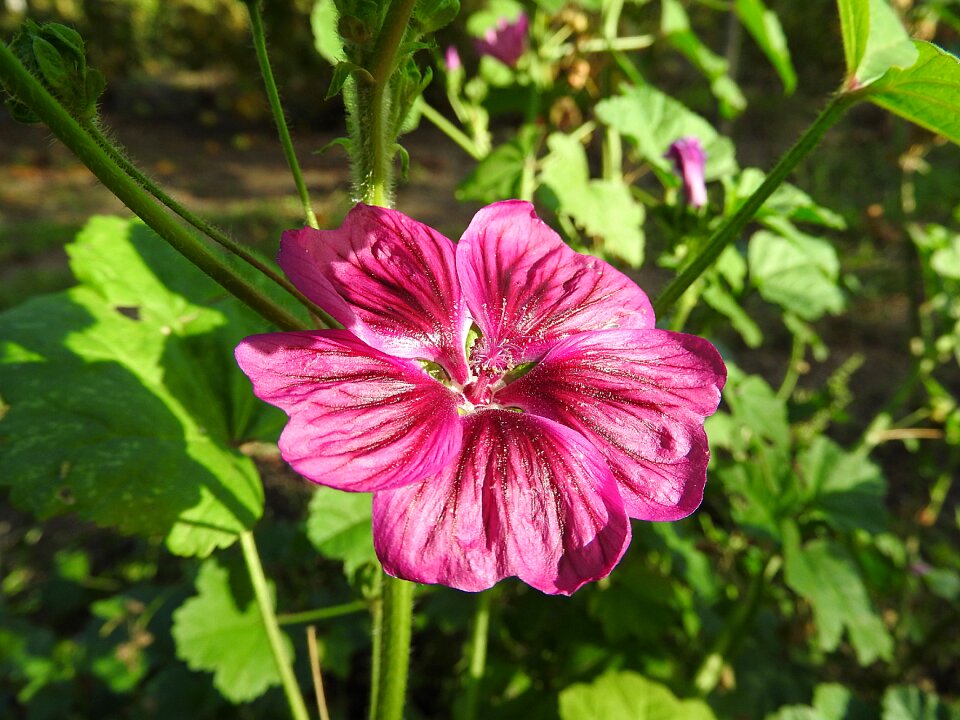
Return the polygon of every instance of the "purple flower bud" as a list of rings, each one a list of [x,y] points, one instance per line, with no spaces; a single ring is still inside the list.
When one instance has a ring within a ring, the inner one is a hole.
[[[487,30],[483,37],[475,40],[476,51],[481,55],[489,55],[511,67],[515,67],[519,59],[527,49],[527,37],[529,21],[526,13],[522,12],[512,23],[504,18],[499,19],[495,27]]]
[[[706,154],[699,139],[693,136],[677,139],[670,147],[665,157],[673,161],[676,173],[682,178],[685,197],[687,204],[694,208],[701,208],[707,204],[707,195],[704,174]]]
[[[456,72],[462,68],[462,63],[458,52],[455,46],[451,45],[446,48],[444,56],[444,60],[447,72]]]

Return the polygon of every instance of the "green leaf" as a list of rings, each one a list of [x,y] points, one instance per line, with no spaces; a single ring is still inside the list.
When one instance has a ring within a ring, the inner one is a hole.
[[[685,10],[679,0],[663,0],[662,6],[661,31],[665,38],[680,52],[687,57],[710,82],[712,92],[720,103],[722,114],[726,117],[736,117],[746,108],[746,101],[738,85],[728,74],[729,63],[706,46],[692,30]]]
[[[816,203],[808,194],[790,183],[784,183],[776,189],[763,205],[755,217],[760,222],[770,218],[781,219],[785,218],[797,223],[809,223],[836,229],[846,229],[846,222],[841,215]],[[727,203],[726,214],[733,214],[759,188],[765,178],[765,173],[756,168],[747,167],[735,179],[724,183],[727,194]]]
[[[315,0],[310,17],[312,31],[314,39],[314,45],[319,54],[334,66],[345,59],[343,45],[338,28],[338,15],[335,0]]]
[[[525,162],[534,151],[534,147],[540,131],[528,124],[510,141],[499,146],[478,163],[458,188],[456,194],[457,199],[463,202],[478,202],[486,204],[519,196]]]
[[[420,33],[428,33],[433,32],[451,23],[460,11],[460,0],[417,0],[414,6],[413,18]]]
[[[813,320],[828,312],[836,314],[843,309],[845,302],[843,294],[838,286],[839,262],[834,248],[824,240],[784,227],[790,235],[777,234],[764,230],[758,231],[751,238],[748,250],[748,261],[751,279],[763,298],[793,312],[804,319]]]
[[[647,679],[634,672],[619,672],[601,676],[589,684],[575,684],[561,691],[559,699],[561,720],[582,720],[587,717],[593,720],[714,720],[715,716],[707,704],[700,700],[680,700],[665,686]]]
[[[543,160],[540,181],[552,191],[558,202],[558,211],[568,215],[590,236],[601,241],[604,251],[625,261],[636,268],[643,263],[644,237],[642,227],[645,217],[644,207],[634,200],[628,187],[620,180],[608,180],[590,179],[586,152],[579,140],[560,133],[554,133],[548,139],[549,155]]]
[[[879,533],[886,529],[888,519],[884,501],[886,493],[886,484],[879,468],[868,460],[864,452],[848,453],[826,437],[816,437],[811,446],[797,456],[797,469],[800,479],[810,493],[812,508],[816,514],[838,530],[847,531],[862,529],[872,533]]]
[[[914,686],[901,686],[888,687],[883,696],[881,720],[960,720],[960,708],[946,705],[935,693],[925,692]]]
[[[704,288],[702,296],[706,303],[726,317],[734,328],[741,336],[747,346],[751,348],[757,348],[762,344],[763,334],[760,328],[746,312],[739,300],[718,283],[713,283]]]
[[[917,40],[913,42],[918,54],[916,62],[905,69],[891,69],[878,81],[868,88],[867,97],[870,101],[906,119],[945,137],[953,143],[960,144],[960,59],[931,43]]]
[[[892,68],[908,68],[917,61],[917,50],[896,13],[885,0],[838,0],[847,69],[848,75],[856,80],[857,86],[866,86],[879,78]]]
[[[311,543],[325,557],[342,561],[346,575],[351,576],[363,565],[377,561],[372,538],[372,495],[368,493],[349,493],[326,487],[318,487],[309,505],[306,532]]]
[[[809,601],[813,609],[817,630],[817,644],[827,652],[837,650],[844,630],[848,633],[859,663],[865,666],[878,659],[890,660],[893,652],[893,640],[871,603],[857,567],[843,548],[827,540],[812,540],[801,548],[797,531],[793,529],[785,533],[784,552],[785,579],[788,586]]]
[[[232,543],[238,533],[253,526],[262,511],[262,486],[252,461],[233,450],[234,441],[255,430],[275,436],[277,415],[252,399],[249,386],[232,359],[233,346],[246,334],[266,328],[235,301],[226,301],[218,287],[138,223],[110,218],[92,220],[69,249],[72,265],[87,284],[63,293],[42,297],[0,315],[0,394],[8,407],[0,422],[0,483],[11,487],[11,501],[42,517],[72,512],[87,520],[128,533],[165,536],[168,549],[181,555],[204,555]],[[167,277],[180,294],[163,286]],[[209,304],[194,303],[209,296]]]
[[[767,57],[780,77],[786,94],[792,94],[796,86],[797,79],[784,33],[777,15],[766,7],[761,0],[735,0],[735,10],[744,26]]]
[[[177,656],[193,670],[214,672],[213,684],[225,698],[234,703],[247,702],[258,697],[271,687],[280,684],[280,679],[260,612],[245,573],[232,571],[214,559],[209,559],[202,564],[196,580],[197,595],[190,598],[173,613],[172,635],[176,644]],[[285,636],[287,652],[292,655],[292,646]],[[272,583],[269,591],[274,595]]]
[[[673,176],[672,164],[664,156],[673,142],[682,137],[693,136],[699,139],[707,155],[705,178],[709,180],[733,174],[737,169],[732,141],[719,135],[707,120],[689,110],[681,103],[650,86],[628,88],[619,96],[601,101],[596,107],[597,118],[606,125],[618,131],[634,143],[640,156],[654,168],[662,178],[671,178],[674,184],[680,184]]]

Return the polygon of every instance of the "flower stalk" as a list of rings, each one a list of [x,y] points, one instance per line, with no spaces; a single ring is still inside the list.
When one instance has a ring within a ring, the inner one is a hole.
[[[252,532],[246,530],[240,534],[240,542],[244,558],[271,649],[281,680],[281,684],[294,720],[310,720],[307,708],[293,671],[290,655],[285,647],[267,582]]]
[[[6,44],[0,42],[0,75],[4,84],[19,100],[30,108],[61,142],[77,156],[105,186],[162,238],[205,273],[263,317],[282,329],[293,330],[309,329],[305,323],[263,293],[240,273],[227,259],[215,253],[199,238],[180,224],[123,170],[104,148],[93,138],[20,62]]]
[[[824,135],[859,98],[853,93],[836,93],[814,121],[780,160],[758,188],[733,215],[726,219],[711,235],[703,248],[677,277],[670,283],[652,304],[657,317],[663,316],[693,283],[714,263],[725,248],[736,239],[768,198],[786,179],[798,164],[817,146]]]

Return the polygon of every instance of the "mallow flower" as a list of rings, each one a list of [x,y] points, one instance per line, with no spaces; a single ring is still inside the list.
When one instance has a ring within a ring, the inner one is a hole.
[[[488,29],[482,38],[475,38],[475,46],[478,54],[491,56],[510,67],[515,67],[518,61],[527,49],[527,39],[529,23],[527,14],[522,11],[515,20],[510,21],[505,18],[500,18],[494,27]]]
[[[386,572],[404,579],[478,592],[511,575],[544,592],[570,594],[587,582],[607,576],[623,555],[631,536],[629,518],[672,521],[692,513],[701,502],[709,453],[702,421],[716,410],[727,371],[716,349],[703,338],[655,329],[653,310],[644,292],[627,277],[599,259],[574,252],[522,201],[505,201],[480,209],[457,245],[433,229],[393,210],[357,204],[337,230],[303,229],[284,233],[278,261],[294,285],[343,324],[344,329],[262,334],[244,339],[235,353],[260,398],[283,409],[290,418],[278,442],[283,457],[298,473],[317,483],[348,491],[373,492],[373,544]]]
[[[667,158],[672,160],[677,174],[681,177],[685,198],[688,205],[698,209],[706,205],[707,201],[707,192],[705,182],[705,173],[706,153],[699,139],[694,136],[687,136],[679,139],[672,143],[666,154]]]

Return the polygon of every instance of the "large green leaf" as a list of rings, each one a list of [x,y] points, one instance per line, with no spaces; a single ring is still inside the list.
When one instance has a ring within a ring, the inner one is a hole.
[[[935,693],[925,692],[916,687],[900,685],[890,687],[885,691],[882,702],[882,720],[960,720],[960,707],[947,705]]]
[[[886,529],[887,515],[884,503],[886,484],[878,467],[869,461],[863,452],[848,453],[826,437],[817,437],[808,449],[797,456],[797,470],[810,495],[814,512],[838,530],[850,530],[863,529],[876,533]]]
[[[917,51],[897,15],[886,0],[838,0],[846,64],[848,75],[854,78],[859,86],[865,86],[875,81],[892,68],[908,68],[917,61]]]
[[[232,573],[215,559],[208,559],[201,567],[196,580],[197,595],[190,598],[174,612],[172,634],[176,644],[177,654],[193,670],[213,672],[215,686],[225,698],[235,703],[250,701],[262,695],[268,688],[279,684],[280,680],[260,611],[245,575],[240,572]],[[293,654],[288,638],[284,638],[287,652]]]
[[[734,8],[744,26],[767,57],[779,75],[787,94],[792,93],[796,86],[797,79],[784,32],[776,14],[767,8],[761,0],[736,0]]]
[[[306,525],[308,538],[315,548],[326,557],[342,561],[346,574],[351,575],[364,564],[377,562],[372,539],[372,495],[368,493],[349,493],[326,487],[318,487],[309,505],[309,513]]]
[[[570,216],[586,233],[602,242],[602,248],[609,254],[617,257],[634,266],[639,266],[643,263],[644,237],[642,226],[645,216],[644,207],[634,200],[628,187],[620,180],[590,179],[586,151],[578,139],[556,132],[548,138],[549,155],[543,160],[540,181],[552,191],[558,202],[558,211]]]
[[[707,704],[700,700],[680,700],[666,687],[633,672],[618,672],[601,676],[589,684],[575,684],[561,691],[559,699],[561,720],[582,720],[587,717],[593,720],[714,720],[715,716]]]
[[[824,651],[833,651],[838,647],[842,634],[846,630],[861,665],[867,665],[878,659],[888,660],[892,657],[893,643],[891,636],[872,606],[858,568],[843,548],[827,540],[814,540],[801,547],[796,529],[784,533],[784,566],[786,584],[811,603],[817,627],[817,643]]]
[[[916,62],[904,69],[893,68],[867,90],[869,100],[886,109],[936,133],[940,134],[955,143],[960,144],[960,59],[931,43],[917,40],[913,42],[917,52]]]
[[[232,358],[232,347],[244,334],[264,327],[246,311],[222,298],[222,291],[139,224],[112,218],[93,219],[70,250],[73,268],[86,284],[66,292],[40,298],[0,315],[0,394],[7,409],[0,422],[0,483],[10,486],[12,502],[42,517],[68,512],[126,533],[165,536],[168,548],[176,554],[203,555],[233,542],[239,532],[253,526],[262,511],[262,486],[252,462],[232,447],[255,430],[263,440],[276,435],[275,413],[260,410]]]
[[[692,136],[700,139],[707,156],[705,176],[708,181],[732,174],[737,170],[733,145],[729,139],[719,135],[707,120],[689,110],[681,103],[650,86],[628,88],[622,95],[601,101],[596,107],[596,115],[600,121],[618,131],[634,143],[641,157],[664,177],[673,178],[671,163],[664,156],[672,143],[683,137]]]
[[[839,313],[846,303],[839,285],[839,261],[833,247],[826,241],[810,236],[784,225],[779,234],[763,230],[757,232],[751,238],[748,250],[748,261],[751,279],[763,298],[784,308],[807,320],[814,320],[826,313]]]

